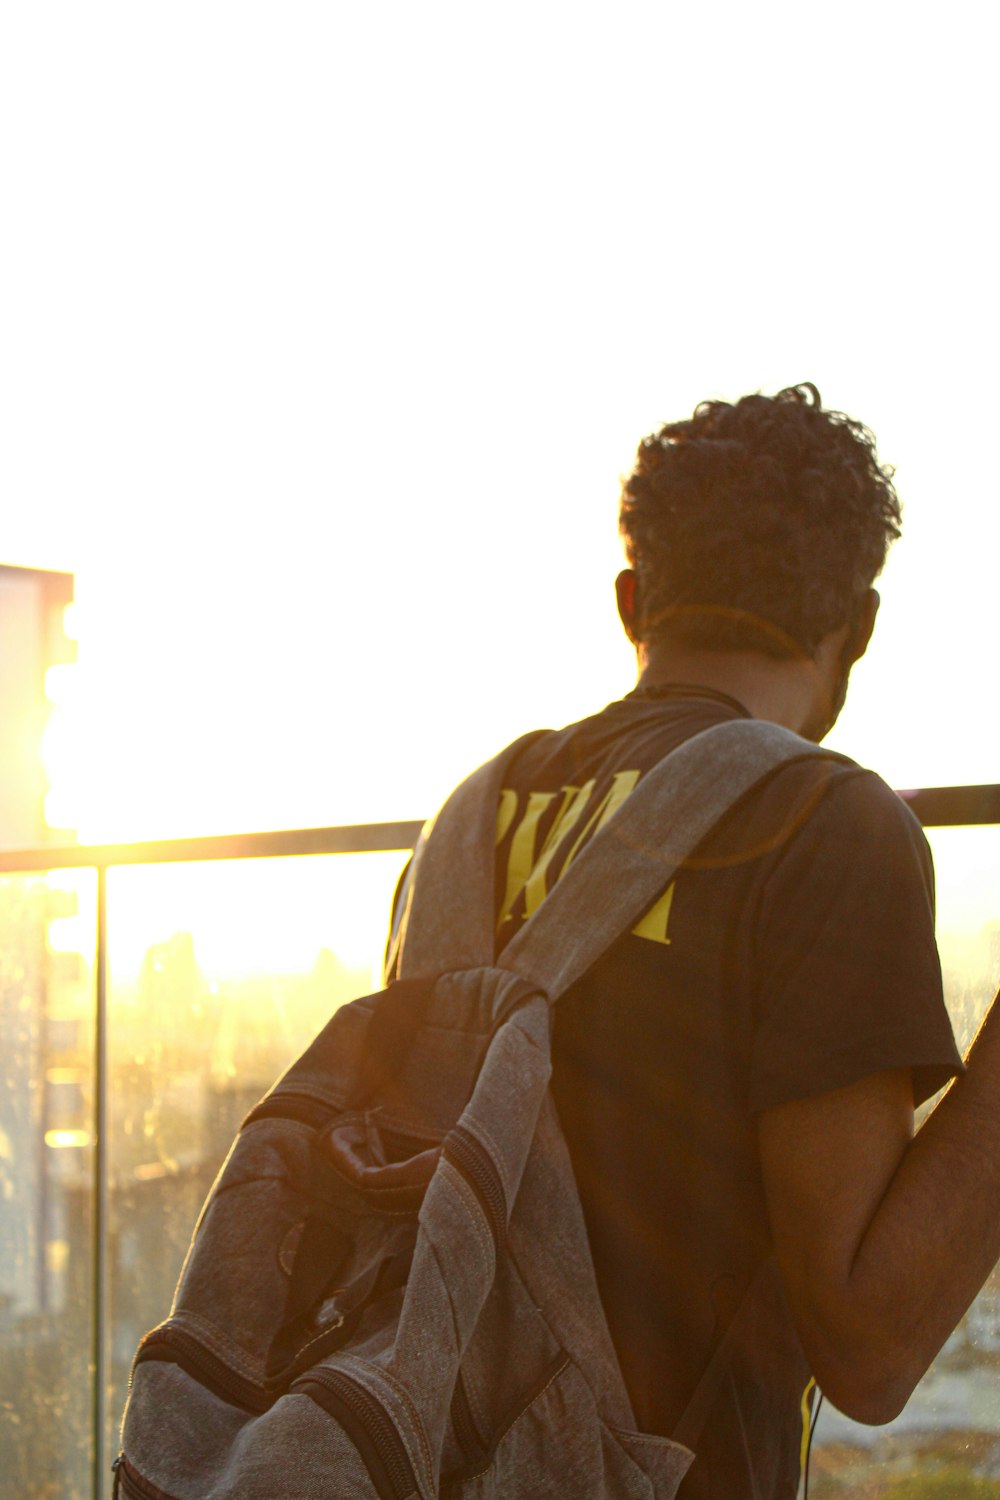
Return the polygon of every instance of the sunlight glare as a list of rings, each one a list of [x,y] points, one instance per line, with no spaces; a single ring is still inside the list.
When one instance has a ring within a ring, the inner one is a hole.
[[[826,400],[874,427],[883,461],[896,463],[906,530],[885,574],[883,615],[832,742],[904,786],[995,779],[991,661],[999,513],[991,495],[988,424],[968,420],[968,391],[988,392],[996,293],[989,228],[989,62],[914,13],[904,24],[852,7],[865,35],[796,6],[763,17],[728,7],[724,21],[641,6],[575,17],[514,6],[501,27],[456,4],[435,4],[418,16],[399,8],[388,34],[369,12],[111,9],[65,17],[64,51],[52,56],[41,15],[22,9],[0,66],[0,107],[30,149],[4,161],[6,200],[25,234],[5,240],[9,437],[2,454],[8,560],[74,570],[80,665],[51,683],[68,727],[46,736],[53,816],[89,842],[426,817],[459,777],[521,731],[589,714],[631,687],[635,669],[613,611],[618,481],[642,435],[705,398],[814,379]]]

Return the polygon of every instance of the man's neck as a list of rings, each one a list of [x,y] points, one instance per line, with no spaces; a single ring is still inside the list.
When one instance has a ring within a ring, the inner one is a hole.
[[[723,693],[741,702],[753,717],[779,724],[809,738],[820,739],[828,726],[831,706],[819,663],[809,658],[779,659],[761,653],[690,648],[678,643],[659,643],[639,647],[639,687],[647,688],[674,683],[706,688]]]

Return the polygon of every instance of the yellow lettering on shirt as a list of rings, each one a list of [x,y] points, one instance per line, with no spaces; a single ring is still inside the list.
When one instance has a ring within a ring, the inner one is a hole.
[[[561,789],[561,802],[541,847],[537,849],[539,825],[559,793],[530,792],[524,813],[513,833],[508,860],[505,893],[498,920],[498,929],[506,921],[523,890],[525,899],[525,917],[533,915],[548,893],[550,868],[564,842],[580,824],[597,782],[593,778],[581,787],[565,786]],[[615,773],[608,791],[580,829],[559,871],[560,877],[576,857],[587,840],[606,824],[635,788],[642,774],[634,769]],[[668,931],[676,882],[672,882],[632,930],[633,935],[665,945],[672,943]],[[497,844],[508,834],[515,817],[519,798],[511,788],[502,790],[497,819]]]
[[[668,925],[677,881],[671,881],[666,890],[632,930],[632,935],[667,945],[672,941],[668,934]]]
[[[614,774],[611,787],[581,832],[567,858],[563,869],[568,869],[582,845],[600,829],[633,791],[642,773],[637,770],[627,770]],[[593,781],[589,785],[593,787]]]
[[[515,815],[518,801],[517,794],[512,788],[501,790],[497,816],[496,837],[496,845],[500,844],[508,831]]]
[[[564,838],[571,832],[582,816],[596,784],[594,780],[590,780],[579,789],[570,787],[563,788],[563,803],[550,829],[540,854],[531,871],[525,886],[525,914],[530,917],[539,906],[547,893],[547,873],[552,860]]]
[[[529,796],[524,815],[514,832],[509,855],[505,894],[499,917],[498,927],[505,921],[531,873],[535,858],[535,847],[539,822],[545,811],[555,799],[556,794],[532,792]]]

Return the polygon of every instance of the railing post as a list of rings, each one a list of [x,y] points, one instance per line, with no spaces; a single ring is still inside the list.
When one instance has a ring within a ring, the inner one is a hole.
[[[105,1500],[109,1486],[105,1465],[105,1438],[107,1414],[108,1214],[109,1207],[108,1062],[107,867],[100,864],[97,868],[97,933],[95,991],[94,1112],[94,1172],[92,1320],[93,1408],[93,1500]]]

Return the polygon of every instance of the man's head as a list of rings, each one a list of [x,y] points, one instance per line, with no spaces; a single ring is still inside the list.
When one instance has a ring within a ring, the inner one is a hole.
[[[670,424],[641,441],[634,469],[623,485],[619,524],[635,581],[626,588],[631,606],[622,612],[632,638],[647,649],[662,640],[706,651],[750,651],[781,659],[814,656],[822,642],[844,627],[864,626],[872,582],[882,568],[890,544],[900,533],[900,507],[892,482],[892,470],[878,465],[872,433],[840,412],[824,411],[816,387],[806,384],[781,390],[776,396],[750,395],[733,404],[717,401],[701,403],[690,419]]]

